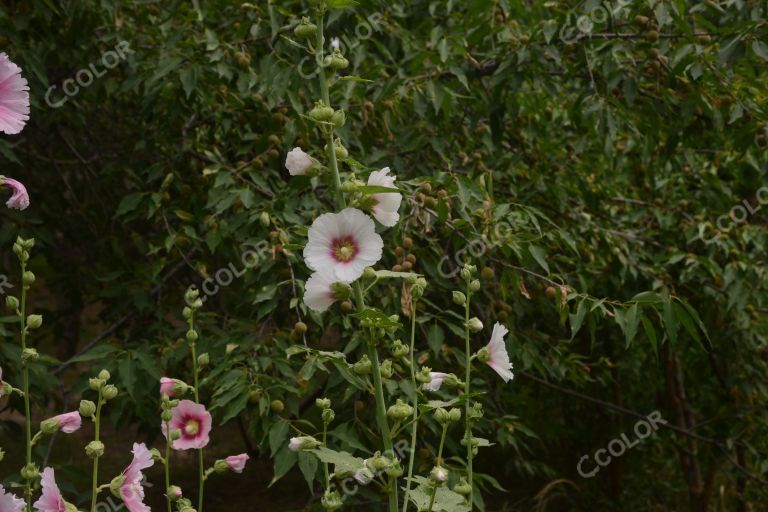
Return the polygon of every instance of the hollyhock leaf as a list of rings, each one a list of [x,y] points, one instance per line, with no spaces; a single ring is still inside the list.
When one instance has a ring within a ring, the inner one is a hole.
[[[290,424],[286,421],[279,421],[270,428],[269,435],[269,443],[271,452],[274,456],[285,444],[288,438],[288,434],[290,429]]]
[[[311,492],[313,489],[313,484],[319,465],[318,458],[310,453],[302,451],[303,452],[298,452],[298,465],[304,477]]]
[[[351,474],[363,469],[365,466],[364,459],[354,456],[346,452],[333,450],[321,446],[311,451],[322,462],[334,465],[333,472],[339,474]]]
[[[376,328],[397,328],[401,326],[401,324],[392,320],[388,316],[381,312],[373,309],[367,309],[361,312],[348,315],[356,318],[368,321],[371,323],[371,327]]]
[[[270,487],[286,474],[298,461],[297,453],[289,449],[286,442],[279,451],[274,456],[274,475],[268,487]]]

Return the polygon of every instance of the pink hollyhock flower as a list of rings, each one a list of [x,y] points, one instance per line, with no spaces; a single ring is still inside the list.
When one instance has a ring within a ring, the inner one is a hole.
[[[210,413],[206,410],[204,406],[188,400],[182,400],[172,411],[173,415],[170,424],[171,431],[178,430],[181,432],[181,437],[173,442],[172,447],[176,450],[200,449],[206,446],[209,442],[209,434],[211,430],[212,420]],[[161,427],[167,439],[168,433],[164,422]]]
[[[306,305],[311,309],[320,312],[325,312],[335,301],[345,299],[349,294],[340,289],[338,283],[343,287],[348,287],[348,283],[339,280],[335,278],[331,270],[325,269],[312,274],[305,284],[305,292],[303,298]]]
[[[122,475],[124,479],[119,489],[120,495],[126,507],[129,512],[151,512],[150,507],[143,503],[144,497],[144,490],[142,485],[143,475],[142,471],[150,467],[154,464],[151,454],[144,443],[134,443],[132,452],[134,458],[127,468],[123,471]]]
[[[384,226],[391,227],[395,225],[399,219],[399,215],[398,211],[402,200],[402,194],[395,192],[391,193],[375,193],[370,196],[375,202],[371,209],[374,217]],[[390,171],[389,166],[380,170],[372,172],[369,177],[367,184],[370,186],[378,186],[390,188],[396,188],[395,183],[396,177],[388,175]]]
[[[3,486],[0,484],[0,512],[22,512],[25,506],[25,502],[21,499],[12,494],[6,492]]]
[[[508,329],[503,325],[497,322],[494,327],[490,341],[486,347],[490,356],[486,363],[489,367],[490,366],[506,383],[514,377],[512,370],[513,366],[509,358],[505,345],[504,337],[509,333]]]
[[[55,481],[55,474],[53,468],[48,467],[43,470],[41,479],[42,487],[42,495],[34,504],[35,509],[39,512],[66,512],[67,508],[67,504],[63,498],[59,489]]]
[[[6,201],[6,207],[13,209],[24,210],[29,206],[30,202],[28,193],[24,185],[20,182],[12,178],[0,177],[0,186],[6,186],[12,190],[12,196]]]
[[[422,389],[430,391],[435,391],[439,390],[445,379],[449,374],[441,372],[430,372],[431,381],[422,385]]]
[[[0,53],[0,131],[9,134],[18,134],[24,127],[29,118],[30,105],[29,98],[29,88],[26,79],[21,76],[21,68],[12,62],[5,53]]]
[[[75,411],[56,416],[41,422],[41,430],[46,430],[51,431],[60,430],[67,434],[72,433],[80,429],[82,420],[79,412]]]
[[[305,175],[307,172],[314,164],[310,156],[299,147],[296,147],[288,153],[286,157],[285,166],[288,170],[290,175],[293,176]]]
[[[308,242],[303,251],[303,256],[308,267],[315,271],[323,270],[332,273],[338,281],[352,282],[361,276],[365,268],[376,263],[382,257],[383,241],[376,232],[373,220],[358,209],[347,208],[338,213],[327,213],[319,216],[309,229]]]
[[[241,454],[227,457],[225,461],[230,470],[236,473],[242,473],[246,464],[250,457],[245,453]]]
[[[165,395],[170,398],[175,396],[174,388],[175,384],[175,380],[167,377],[161,377],[160,382],[160,391],[161,395]]]

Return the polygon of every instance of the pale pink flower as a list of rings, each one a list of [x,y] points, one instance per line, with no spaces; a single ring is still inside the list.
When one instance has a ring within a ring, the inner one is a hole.
[[[25,502],[21,499],[12,494],[5,491],[4,487],[0,484],[0,512],[22,512],[25,506]]]
[[[246,453],[242,453],[242,454],[230,456],[225,459],[225,461],[230,470],[236,473],[242,473],[245,467],[246,463],[250,457]]]
[[[441,372],[430,372],[431,381],[422,385],[422,389],[430,391],[435,391],[439,390],[445,379],[449,374]]]
[[[81,416],[78,411],[74,411],[53,417],[46,421],[57,422],[58,425],[58,429],[67,434],[72,433],[80,429],[82,421]]]
[[[308,154],[303,151],[300,147],[296,147],[288,153],[286,157],[285,165],[291,175],[294,176],[305,175],[310,168],[314,165],[314,163]]]
[[[299,437],[294,437],[290,439],[289,444],[288,446],[289,450],[296,452],[300,451],[304,443],[302,439]]]
[[[177,430],[181,431],[181,437],[173,442],[172,447],[176,450],[200,449],[206,446],[209,442],[209,434],[211,430],[212,421],[211,414],[206,410],[204,406],[189,400],[182,400],[172,411],[172,418],[170,422],[170,431]],[[167,439],[168,435],[165,422],[161,426],[163,433]]]
[[[42,495],[33,505],[38,512],[66,512],[66,503],[55,481],[55,473],[53,468],[48,467],[43,470],[41,479],[42,487]]]
[[[30,202],[29,196],[25,186],[20,182],[11,178],[2,177],[0,180],[0,186],[5,186],[12,190],[12,196],[7,200],[6,205],[8,208],[22,210],[26,209],[29,206]]]
[[[132,452],[133,454],[133,460],[123,472],[124,480],[119,489],[120,495],[126,507],[129,512],[151,512],[150,507],[143,503],[144,497],[144,490],[142,485],[143,475],[142,471],[150,467],[154,464],[151,454],[145,444],[134,443]]]
[[[29,88],[26,79],[21,76],[21,68],[12,62],[5,53],[0,53],[0,131],[9,134],[18,134],[24,127],[29,118],[30,107],[29,94]]]
[[[160,382],[160,391],[161,395],[165,395],[170,398],[175,396],[174,388],[175,384],[175,380],[167,377],[161,377]]]
[[[398,211],[402,200],[402,195],[396,191],[392,193],[375,193],[370,196],[375,202],[371,209],[374,216],[378,222],[385,226],[390,227],[394,226],[399,220],[399,215]],[[391,188],[396,188],[395,183],[396,177],[388,175],[390,171],[389,166],[380,170],[372,172],[369,176],[367,184],[370,186],[377,186]]]
[[[319,216],[309,229],[308,242],[304,249],[303,254],[306,264],[313,270],[318,271],[322,270],[332,272],[338,281],[352,282],[361,276],[365,268],[376,263],[382,257],[383,242],[380,236],[376,234],[373,220],[358,209],[347,208],[338,213],[327,213]]]
[[[336,278],[330,269],[325,269],[312,274],[305,284],[305,290],[303,298],[305,304],[311,309],[320,312],[324,312],[334,303],[339,299],[333,288],[334,283],[340,282],[345,283]]]
[[[486,364],[499,374],[506,383],[514,377],[512,370],[513,366],[509,358],[506,348],[504,338],[509,332],[505,326],[497,322],[494,327],[490,341],[486,347],[490,356]]]

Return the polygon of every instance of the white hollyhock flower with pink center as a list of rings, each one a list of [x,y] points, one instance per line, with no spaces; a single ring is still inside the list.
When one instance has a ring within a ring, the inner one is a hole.
[[[286,156],[285,166],[288,170],[290,175],[294,176],[305,175],[310,168],[314,165],[314,163],[310,156],[299,147],[295,147]]]
[[[449,374],[441,372],[430,372],[431,381],[422,385],[422,389],[430,391],[435,391],[439,390],[442,385],[444,380]]]
[[[22,512],[25,506],[25,502],[21,499],[12,494],[5,491],[4,487],[0,484],[0,511],[5,512]]]
[[[37,512],[66,512],[68,509],[67,504],[62,495],[55,481],[55,473],[53,468],[48,467],[43,470],[41,479],[42,489],[42,495],[33,505]]]
[[[204,406],[189,400],[182,400],[172,411],[172,418],[170,422],[170,431],[177,430],[181,431],[181,437],[173,442],[172,448],[176,450],[200,449],[206,446],[209,442],[209,434],[211,430],[212,421],[211,414],[206,410]],[[168,435],[165,422],[161,426],[163,433],[167,439]]]
[[[315,220],[309,230],[308,241],[303,253],[306,264],[314,271],[330,271],[338,281],[351,282],[359,278],[366,267],[374,265],[382,256],[383,242],[380,236],[376,234],[373,220],[360,210],[353,208],[347,208],[338,213],[327,213],[320,216]]]
[[[402,200],[402,195],[397,191],[392,193],[375,193],[370,196],[374,203],[371,209],[373,215],[379,223],[385,226],[390,227],[394,226],[399,220],[399,215],[398,211]],[[390,170],[388,166],[380,170],[372,172],[368,179],[367,186],[377,186],[389,188],[396,188],[395,184],[396,176],[389,176]]]
[[[119,489],[120,495],[126,507],[129,512],[151,512],[151,509],[143,502],[144,498],[144,490],[142,485],[143,475],[142,471],[154,465],[151,453],[144,444],[134,443],[132,452],[134,458],[127,468],[123,471],[122,476],[124,479]]]
[[[11,197],[7,200],[6,205],[8,208],[22,210],[26,209],[29,206],[30,202],[29,196],[26,188],[22,183],[12,178],[0,177],[0,186],[8,187],[12,193]]]
[[[509,332],[505,326],[497,322],[494,327],[490,341],[485,348],[487,349],[489,356],[486,364],[492,368],[505,382],[509,382],[514,376],[512,371],[513,367],[506,349],[504,338]]]
[[[21,75],[21,68],[12,62],[5,53],[0,53],[0,131],[9,134],[17,134],[21,132],[29,118],[30,107],[28,82]]]
[[[230,456],[225,459],[226,464],[228,468],[232,471],[236,473],[242,473],[245,467],[246,463],[250,457],[246,453],[242,453],[242,454]]]
[[[318,312],[324,312],[334,303],[339,300],[344,300],[348,295],[344,288],[350,286],[346,282],[336,279],[332,271],[328,269],[319,271],[312,274],[305,284],[305,290],[303,298],[304,302],[309,308]]]

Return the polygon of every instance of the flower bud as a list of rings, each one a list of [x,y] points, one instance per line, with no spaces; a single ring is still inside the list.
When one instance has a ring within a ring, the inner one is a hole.
[[[186,334],[186,339],[191,342],[195,342],[198,338],[198,336],[197,332],[193,329],[189,329]]]
[[[161,418],[164,423],[170,422],[172,420],[173,414],[171,410],[164,410],[161,414]]]
[[[476,333],[482,331],[483,327],[482,323],[477,317],[473,317],[468,321],[467,326],[469,330]]]
[[[372,369],[372,364],[370,360],[367,355],[363,355],[360,360],[357,361],[353,366],[353,370],[356,374],[361,375],[366,375],[371,373]]]
[[[449,424],[451,421],[449,413],[446,409],[442,408],[435,409],[434,415],[437,422],[443,425]]]
[[[470,408],[468,412],[468,418],[471,420],[477,420],[483,417],[484,414],[481,402],[474,402]]]
[[[453,491],[460,495],[467,496],[471,493],[472,490],[470,485],[464,477],[461,477],[458,483],[454,486]]]
[[[335,282],[331,284],[331,295],[333,299],[339,301],[343,301],[348,300],[350,296],[352,291],[351,287],[348,283],[340,282]]]
[[[335,418],[335,412],[331,409],[326,409],[322,411],[321,415],[322,419],[325,424],[330,424]]]
[[[96,405],[94,402],[87,400],[81,400],[79,407],[79,412],[82,417],[87,418],[92,418],[96,411]]]
[[[0,450],[0,462],[2,462],[4,460],[5,454],[4,450],[1,447]]]
[[[105,383],[101,379],[95,378],[90,378],[89,381],[89,386],[91,390],[98,391],[103,387]]]
[[[28,365],[29,363],[37,361],[39,358],[39,354],[36,349],[32,348],[25,348],[22,352],[21,356],[23,364]]]
[[[31,314],[27,316],[26,322],[28,329],[36,329],[40,327],[43,323],[43,319],[42,315],[35,314]]]
[[[14,296],[10,295],[6,297],[5,302],[7,308],[13,311],[16,311],[19,307],[19,300]]]
[[[20,259],[24,251],[24,248],[17,242],[13,244],[13,251]]]
[[[294,33],[297,37],[302,38],[309,38],[313,37],[316,33],[317,29],[317,25],[310,22],[309,18],[303,17],[298,25],[294,29]]]
[[[171,440],[174,441],[175,441],[181,438],[182,434],[181,430],[177,429],[172,429],[171,432]]]
[[[34,283],[36,278],[33,272],[29,271],[25,271],[22,275],[22,281],[23,285],[27,287]]]
[[[346,113],[342,110],[337,110],[332,115],[330,120],[337,129],[343,127],[346,121]]]
[[[45,435],[52,435],[58,431],[61,425],[59,420],[54,418],[44,419],[40,424],[40,432]]]
[[[485,347],[482,347],[477,353],[477,359],[482,363],[486,363],[488,362],[490,358],[490,354],[489,350]]]
[[[182,311],[182,314],[185,319],[189,319],[191,318],[193,313],[191,308],[190,308],[187,306],[185,306]]]
[[[364,271],[363,272],[362,277],[366,279],[373,279],[376,277],[376,273],[373,267],[365,267]]]
[[[172,500],[170,501],[175,501],[179,500],[182,496],[182,491],[180,487],[173,485],[172,485],[167,488],[166,495]]]
[[[327,489],[321,500],[321,504],[324,509],[328,511],[334,511],[342,508],[343,504],[340,496],[338,492]]]
[[[263,227],[268,227],[271,225],[271,221],[270,217],[269,212],[265,211],[262,211],[259,216],[260,222]]]
[[[162,454],[160,452],[157,448],[153,448],[149,451],[153,461],[158,462],[162,462],[163,460]]]
[[[120,491],[121,487],[125,481],[125,475],[119,475],[111,480],[109,485],[110,491],[116,498],[122,499]]]
[[[323,410],[328,409],[331,407],[331,400],[327,398],[317,398],[315,401],[315,405],[319,408]]]
[[[340,140],[336,139],[334,143],[334,150],[335,154],[338,159],[344,159],[349,156],[349,152],[346,147],[344,147]]]
[[[223,474],[227,473],[229,468],[225,460],[220,459],[215,461],[214,466],[214,471],[218,474]]]
[[[381,454],[378,450],[371,458],[366,461],[368,467],[375,472],[379,472],[386,469],[390,467],[392,463],[392,461],[386,457],[381,455]]]
[[[452,294],[452,298],[454,303],[460,306],[464,306],[466,302],[466,298],[465,294],[459,291],[453,291]]]
[[[94,440],[87,444],[85,448],[85,452],[87,456],[91,459],[95,459],[103,456],[105,447],[101,441],[96,441]]]
[[[279,413],[283,411],[284,409],[284,403],[280,400],[273,400],[270,405],[272,411]]]
[[[208,353],[203,353],[198,356],[197,361],[199,367],[205,367],[209,365],[210,361],[210,357]]]
[[[393,373],[392,361],[388,359],[382,362],[380,366],[380,374],[383,379],[389,379],[392,377]]]
[[[409,348],[405,345],[399,340],[395,340],[391,348],[391,352],[394,358],[399,359],[405,356],[409,353]]]
[[[470,291],[474,293],[480,290],[481,286],[481,284],[479,280],[475,279],[470,282],[469,287]]]
[[[452,408],[448,411],[449,415],[449,418],[451,422],[456,422],[460,421],[461,417],[461,410],[458,408]]]
[[[39,470],[37,466],[33,463],[29,463],[21,469],[20,473],[23,479],[28,480],[35,480],[39,475]]]
[[[439,486],[446,482],[448,478],[448,470],[440,466],[435,466],[431,471],[429,480],[434,486]]]
[[[302,436],[300,437],[294,437],[290,439],[288,448],[292,451],[297,452],[301,450],[310,450],[315,448],[321,444],[320,442],[313,437],[309,436]]]
[[[119,392],[117,387],[110,384],[105,386],[102,390],[102,394],[105,400],[109,401],[113,399],[117,396]]]
[[[387,412],[387,416],[391,419],[395,421],[402,421],[410,417],[413,413],[413,407],[405,403],[401,399],[397,399],[396,404],[390,406]]]
[[[469,282],[473,276],[476,271],[475,265],[465,264],[460,272],[460,275],[464,281]]]
[[[318,122],[330,122],[334,112],[333,108],[329,107],[321,100],[316,102],[314,107],[308,112],[308,117]]]
[[[404,471],[399,461],[393,460],[391,464],[386,470],[387,475],[394,478],[397,478],[403,475]]]
[[[433,380],[430,374],[432,368],[426,367],[422,367],[420,372],[416,373],[415,377],[416,381],[423,384],[429,383]]]

